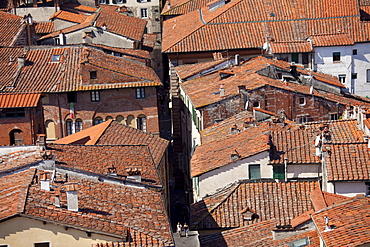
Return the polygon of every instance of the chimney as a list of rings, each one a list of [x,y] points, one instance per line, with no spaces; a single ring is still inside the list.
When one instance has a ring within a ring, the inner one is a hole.
[[[225,93],[224,84],[219,84],[220,88],[220,96],[221,98],[225,97]]]
[[[41,172],[39,176],[40,176],[40,178],[41,190],[48,191],[50,191],[51,172]]]
[[[25,60],[26,62],[25,57],[18,57],[18,68],[21,68],[25,66]]]
[[[235,65],[238,66],[240,65],[240,58],[239,54],[236,54],[235,57]]]
[[[324,216],[325,222],[325,228],[324,232],[325,232],[333,230],[330,226],[329,223],[329,218],[326,216]]]
[[[128,173],[127,179],[133,180],[139,182],[141,182],[141,170],[143,169],[137,168],[128,168],[126,169],[127,175]]]
[[[231,157],[231,161],[234,161],[240,158],[241,156],[237,151],[236,149],[232,152]]]
[[[65,184],[65,189],[67,197],[67,206],[68,210],[73,211],[78,211],[78,185],[79,184],[70,182]]]
[[[298,76],[297,71],[297,67],[295,63],[296,62],[291,62],[290,70],[291,69],[290,71],[294,78],[297,78]]]
[[[59,43],[60,45],[64,45],[65,44],[64,39],[64,35],[62,31],[60,31],[59,34]]]

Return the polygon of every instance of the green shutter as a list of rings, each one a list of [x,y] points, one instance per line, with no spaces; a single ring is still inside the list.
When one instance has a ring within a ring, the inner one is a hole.
[[[276,179],[285,179],[285,167],[283,166],[274,166],[273,169],[273,178]]]
[[[249,165],[249,178],[252,179],[259,179],[261,178],[260,173],[260,165]]]

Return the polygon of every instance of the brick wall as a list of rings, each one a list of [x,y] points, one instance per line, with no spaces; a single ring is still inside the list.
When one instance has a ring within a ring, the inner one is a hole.
[[[100,116],[104,121],[107,117],[111,117],[115,120],[117,116],[121,116],[126,119],[130,115],[136,118],[140,115],[146,115],[146,132],[149,132],[153,134],[159,134],[159,127],[156,88],[154,87],[145,87],[145,98],[141,99],[136,99],[136,93],[135,88],[104,90],[100,90],[100,101],[96,102],[91,102],[91,91],[83,91],[77,92],[77,101],[74,105],[75,109],[75,119],[82,119],[83,123],[83,129],[93,126],[93,118]],[[45,121],[49,120],[53,120],[55,124],[55,130],[57,138],[60,138],[66,135],[66,120],[71,119],[70,112],[70,107],[67,98],[67,93],[60,93],[58,94],[49,94],[47,98],[44,101],[44,107]]]

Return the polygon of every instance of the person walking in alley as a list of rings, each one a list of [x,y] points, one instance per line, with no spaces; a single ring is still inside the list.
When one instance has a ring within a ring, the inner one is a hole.
[[[188,223],[184,223],[183,229],[184,227],[185,236],[188,237],[189,227],[187,224]]]
[[[177,227],[177,232],[179,236],[180,238],[181,236],[182,224],[181,226],[180,222],[178,222]]]

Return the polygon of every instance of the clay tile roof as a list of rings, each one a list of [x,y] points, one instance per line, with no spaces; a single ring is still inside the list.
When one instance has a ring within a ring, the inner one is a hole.
[[[23,171],[16,173],[9,173],[9,175],[4,176],[0,176],[0,219],[1,221],[15,215],[18,215],[23,212],[26,200],[28,190],[28,186],[29,186],[32,180],[35,173],[35,169],[31,169]]]
[[[16,170],[21,167],[28,167],[32,165],[37,163],[42,160],[41,155],[41,148],[37,146],[22,146],[14,147],[8,146],[6,147],[1,147],[0,152],[0,160],[2,161],[0,167],[0,173],[2,173]]]
[[[312,46],[311,46],[310,42],[306,41],[299,41],[293,42],[295,41],[291,42],[271,42],[270,45],[273,53],[295,53],[312,52],[313,50]]]
[[[87,17],[86,15],[82,14],[77,14],[72,12],[60,10],[56,12],[48,19],[60,19],[62,20],[71,22],[76,23],[81,23],[85,21]]]
[[[105,5],[101,5],[100,8],[99,14],[96,20],[96,26],[101,27],[106,23],[107,31],[115,33],[129,38],[138,41],[142,41],[143,36],[147,21],[141,18],[131,17],[116,11],[118,7]]]
[[[63,4],[62,4],[61,8],[64,9],[68,10],[79,11],[85,13],[85,12],[92,13],[97,11],[98,9],[98,8],[77,4],[68,2]]]
[[[125,59],[108,55],[102,51],[92,48],[88,48],[81,46],[64,46],[62,47],[52,47],[42,48],[36,47],[26,53],[26,66],[17,71],[17,58],[23,54],[23,49],[17,48],[4,48],[0,49],[0,68],[7,73],[0,83],[0,87],[8,87],[6,91],[30,92],[28,91],[47,92],[60,92],[86,90],[91,90],[136,87],[158,86],[162,85],[154,70],[146,65],[129,59]],[[88,76],[84,76],[84,66],[92,66],[96,68],[98,76],[97,81],[92,81],[82,78],[88,78]],[[102,74],[108,70],[112,75],[112,77],[99,77],[99,73]],[[52,62],[52,55],[60,55],[60,61]],[[11,57],[12,62],[9,62]]]
[[[287,226],[291,225],[291,220],[312,208],[309,193],[319,187],[319,182],[310,181],[308,182],[289,182],[285,183],[267,182],[250,183],[246,182],[237,184],[214,194],[206,197],[202,200],[191,205],[191,226],[195,229],[204,229],[227,228],[238,227],[273,219],[277,220],[276,226]],[[240,212],[240,211],[248,207],[260,217],[252,221],[245,221]]]
[[[141,62],[144,59],[151,59],[149,52],[144,50],[134,49],[122,48],[112,47],[100,44],[89,44],[89,46],[97,47],[108,50],[115,51],[123,54],[121,55],[123,56],[127,56],[134,59],[136,57],[142,59]]]
[[[365,181],[370,179],[370,155],[368,145],[367,143],[355,143],[347,144],[338,144],[328,145],[330,153],[327,158],[328,181]]]
[[[161,15],[167,16],[171,16],[182,15],[199,9],[208,5],[206,4],[214,0],[167,0],[163,7],[163,9]]]
[[[161,185],[159,177],[149,146],[145,145],[72,145],[52,144],[48,144],[47,149],[50,150],[55,157],[58,165],[65,168],[90,173],[104,175],[108,175],[108,169],[113,164],[117,171],[118,178],[123,179],[128,175],[126,169],[133,168],[141,169],[142,183],[158,186]]]
[[[268,139],[266,134],[267,128],[254,127],[229,136],[222,140],[218,140],[201,145],[196,148],[191,160],[191,176],[194,177],[215,169],[219,168],[231,163],[236,162],[231,159],[231,155],[235,152],[237,152],[239,157],[238,159],[243,159],[257,154],[269,150]]]
[[[35,107],[38,105],[41,95],[40,93],[26,93],[12,94],[10,93],[6,94],[0,93],[0,108],[7,108],[28,107]]]
[[[109,120],[102,123],[81,131],[60,139],[54,142],[56,144],[73,144],[96,145],[134,145],[141,144],[148,145],[156,165],[158,165],[163,157],[168,145],[168,141],[148,133],[135,129],[112,120]]]
[[[277,42],[286,42],[305,41],[310,36],[321,34],[337,34],[339,28],[342,33],[347,33],[355,43],[365,41],[370,37],[368,30],[368,23],[361,23],[357,0],[328,0],[323,3],[315,1],[296,1],[293,5],[287,0],[271,1],[266,5],[263,1],[249,0],[234,0],[211,12],[205,7],[171,19],[165,20],[163,26],[163,42],[162,51],[168,53],[209,51],[252,48],[261,49],[268,35]],[[205,43],[203,37],[208,37]],[[253,6],[252,11],[249,6]]]
[[[54,30],[54,22],[39,22],[35,24],[35,30],[37,34],[39,34],[52,33]]]
[[[222,63],[223,63],[229,59],[227,58],[222,58],[224,59],[210,61],[206,62],[192,64],[180,65],[175,67],[175,69],[178,75],[181,80],[185,80],[189,78],[190,77],[202,72],[211,68],[213,68]]]
[[[319,35],[311,36],[310,39],[312,40],[313,46],[318,47],[325,46],[329,46],[348,45],[353,45],[354,43],[354,41],[349,34],[324,34],[323,35]]]
[[[16,45],[16,42],[18,37],[20,33],[25,27],[25,26],[22,22],[23,18],[6,12],[0,11],[0,47],[4,47],[2,46],[8,47]]]
[[[312,204],[313,202],[314,210],[317,211],[321,210],[338,202],[341,201],[348,199],[348,197],[331,193],[326,192],[322,191],[318,188],[310,193]]]
[[[66,209],[66,195],[64,192],[66,177],[62,174],[57,174],[57,178],[58,182],[50,182],[54,189],[51,191],[45,191],[40,189],[40,185],[34,181],[30,186],[23,215],[29,218],[53,223],[94,233],[98,233],[122,239],[132,246],[173,246],[173,241],[172,234],[161,193],[150,190],[124,186],[119,184],[107,183],[94,180],[90,180],[69,174],[68,179],[68,183],[74,183],[78,185],[78,211],[71,211]],[[60,197],[61,207],[54,206],[54,197],[58,191]]]
[[[336,246],[359,246],[370,243],[370,197],[359,196],[352,199],[350,199],[344,202],[338,203],[318,212],[312,216],[317,228],[317,230],[321,235],[325,245],[329,247]],[[329,217],[329,225],[333,229],[325,232],[326,224],[324,216]]]
[[[154,48],[157,37],[157,34],[144,34],[143,37],[143,46],[150,47],[150,48]]]
[[[252,113],[248,111],[243,111],[233,116],[215,124],[201,131],[200,135],[201,133],[202,144],[206,144],[206,143],[222,139],[231,135],[232,135],[231,130],[231,128],[235,126],[236,124],[236,128],[240,131],[243,131],[245,126],[244,124],[247,118],[249,120],[254,117]]]

